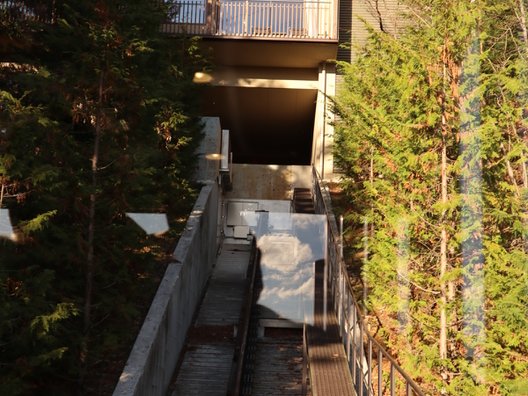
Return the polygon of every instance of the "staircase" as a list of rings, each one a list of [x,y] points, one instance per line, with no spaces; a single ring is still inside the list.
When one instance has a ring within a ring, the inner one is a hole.
[[[315,210],[313,202],[313,198],[311,189],[307,188],[294,188],[293,195],[293,202],[294,212],[297,213],[314,214]]]

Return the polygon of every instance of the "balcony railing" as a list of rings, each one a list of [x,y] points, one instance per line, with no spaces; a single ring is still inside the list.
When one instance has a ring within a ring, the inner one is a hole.
[[[166,21],[161,26],[162,31],[168,33],[212,36],[268,38],[303,40],[337,40],[337,0],[306,1],[296,0],[154,0],[164,6],[167,13]],[[51,23],[55,21],[57,12],[55,0],[0,0],[0,15],[8,20],[21,20]]]
[[[203,0],[184,0],[182,1],[165,1],[168,11],[168,21],[162,26],[163,31],[168,33],[233,37],[250,37],[321,40],[333,40],[337,38],[335,1],[292,1],[270,0],[266,1],[258,0],[221,0],[210,2]]]
[[[44,22],[47,23],[53,22],[55,18],[55,11],[54,0],[42,0],[38,1],[20,0],[0,0],[0,17],[5,18],[10,21],[19,20]]]

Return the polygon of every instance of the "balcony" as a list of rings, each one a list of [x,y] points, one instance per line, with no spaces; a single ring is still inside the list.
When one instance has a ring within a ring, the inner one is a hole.
[[[0,16],[8,21],[22,20],[49,23],[53,23],[55,20],[55,13],[54,0],[27,1],[19,0],[0,0]]]
[[[328,1],[272,0],[174,0],[163,3],[168,7],[168,15],[167,22],[162,25],[162,31],[171,34],[184,34],[214,37],[237,38],[256,38],[286,40],[317,41],[337,41],[337,2],[333,0]]]

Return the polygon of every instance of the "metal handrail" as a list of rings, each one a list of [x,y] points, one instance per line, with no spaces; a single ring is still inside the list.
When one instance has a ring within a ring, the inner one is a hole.
[[[328,1],[256,0],[247,1],[235,0],[180,0],[176,1],[156,0],[157,4],[162,5],[167,13],[166,19],[161,25],[161,31],[166,33],[211,36],[240,37],[256,37],[282,39],[313,40],[337,40],[337,16],[334,2]],[[28,5],[29,2],[21,0],[2,0],[0,4],[0,13],[6,16],[8,20],[22,20],[55,23],[57,11],[54,0],[50,0],[33,5]]]
[[[254,237],[251,242],[251,253],[247,275],[247,282],[244,294],[244,304],[242,305],[233,358],[232,370],[228,384],[227,396],[236,396],[240,395],[241,389],[242,377],[245,359],[251,315],[252,306],[254,302],[254,286],[259,258],[260,254],[256,246],[256,240]]]
[[[321,1],[261,0],[242,1],[238,0],[214,0],[210,1],[200,0],[164,1],[158,0],[167,7],[168,17],[161,30],[171,33],[182,33],[212,36],[237,37],[261,37],[268,38],[325,40],[337,38],[336,17],[333,3],[327,0]]]
[[[334,36],[331,30],[332,13],[331,2],[325,1],[316,2],[316,1],[301,2],[277,0],[254,0],[250,1],[230,0],[220,1],[220,10],[219,27],[217,35],[230,36],[284,37],[309,38],[329,38]]]
[[[327,243],[330,277],[330,285],[341,334],[347,356],[349,360],[349,367],[357,392],[359,396],[374,395],[382,396],[388,391],[391,396],[396,394],[398,387],[408,396],[412,395],[425,396],[420,388],[399,365],[396,361],[387,351],[369,332],[356,299],[354,298],[352,283],[347,273],[345,263],[339,253],[340,239],[336,221],[331,208],[331,200],[316,169],[313,167],[313,180],[314,202],[316,213],[326,214],[328,225],[328,245]],[[374,352],[378,353],[374,360]]]
[[[0,15],[7,18],[7,20],[12,21],[16,20],[31,21],[50,23],[54,22],[56,9],[54,1],[52,0],[36,2],[32,4],[29,2],[21,0],[4,0],[0,2]]]

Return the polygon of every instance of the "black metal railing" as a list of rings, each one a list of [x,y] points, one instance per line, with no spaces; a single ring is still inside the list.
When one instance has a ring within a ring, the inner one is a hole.
[[[317,171],[313,168],[313,185],[315,209],[317,214],[326,214],[328,225],[328,239],[327,243],[329,268],[329,285],[333,299],[334,306],[338,319],[340,333],[349,363],[349,367],[358,396],[375,395],[379,396],[386,395],[425,396],[420,388],[404,371],[397,362],[386,350],[370,333],[357,302],[353,294],[353,288],[340,252],[341,241],[336,221],[331,208],[331,202],[329,193],[323,184]]]

